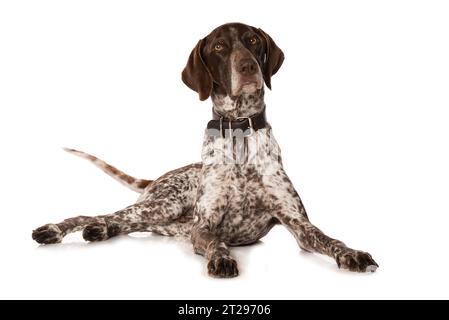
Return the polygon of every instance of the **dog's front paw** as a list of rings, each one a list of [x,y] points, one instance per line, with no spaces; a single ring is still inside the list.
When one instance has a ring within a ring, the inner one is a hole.
[[[208,270],[208,274],[213,277],[224,278],[230,278],[238,276],[239,272],[237,266],[237,262],[230,257],[226,256],[217,257],[213,258],[209,261],[207,266]]]
[[[374,260],[369,253],[361,251],[353,250],[343,252],[336,257],[336,261],[339,268],[347,269],[354,272],[375,272],[379,266]]]
[[[32,232],[32,239],[39,243],[40,244],[51,244],[60,243],[65,235],[63,233],[56,224],[48,224],[38,228]]]

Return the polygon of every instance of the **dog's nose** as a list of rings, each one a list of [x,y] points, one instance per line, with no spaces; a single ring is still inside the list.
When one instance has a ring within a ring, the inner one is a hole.
[[[257,70],[257,66],[255,61],[252,59],[243,59],[239,62],[238,67],[238,69],[239,73],[245,76],[250,76],[255,74]]]

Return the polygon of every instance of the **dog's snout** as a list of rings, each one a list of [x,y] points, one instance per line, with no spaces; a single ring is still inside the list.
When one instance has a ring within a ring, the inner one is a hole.
[[[242,59],[238,64],[238,71],[241,75],[248,76],[254,75],[257,71],[257,66],[256,62],[252,59],[246,58],[248,59]]]

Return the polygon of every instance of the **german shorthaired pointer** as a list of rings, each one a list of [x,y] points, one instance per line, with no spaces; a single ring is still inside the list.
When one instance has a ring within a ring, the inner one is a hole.
[[[191,239],[195,253],[205,256],[209,275],[217,277],[234,277],[238,275],[237,263],[232,257],[228,247],[254,243],[267,234],[274,225],[282,224],[294,235],[300,248],[309,252],[317,252],[335,258],[338,267],[358,272],[375,271],[378,266],[369,253],[348,248],[343,242],[330,238],[310,223],[303,205],[289,178],[283,169],[278,145],[273,137],[271,128],[265,119],[264,84],[271,89],[271,78],[280,68],[284,59],[283,53],[270,36],[262,30],[244,24],[230,23],[217,28],[195,46],[182,73],[182,80],[187,86],[198,93],[200,100],[213,99],[213,119],[208,123],[202,150],[202,162],[189,165],[169,172],[154,181],[135,179],[91,155],[71,149],[66,151],[87,159],[117,180],[141,194],[135,204],[114,213],[95,217],[81,216],[67,219],[60,223],[45,225],[33,231],[32,236],[38,243],[45,244],[59,243],[69,233],[82,230],[85,241],[102,241],[118,235],[136,232],[149,231],[168,236],[182,236]]]

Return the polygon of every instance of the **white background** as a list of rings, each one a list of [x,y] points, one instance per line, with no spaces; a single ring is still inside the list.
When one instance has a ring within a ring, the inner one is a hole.
[[[197,1],[16,1],[0,2],[0,171],[1,219],[0,298],[224,298],[288,298],[448,298],[449,153],[448,148],[449,126],[449,4],[445,1],[230,1],[223,2]],[[63,152],[60,147],[73,147],[90,152],[134,176],[153,179],[171,169],[199,160],[203,129],[210,116],[211,101],[203,102],[179,80],[181,71],[193,46],[216,26],[237,20],[265,29],[285,52],[286,61],[272,81],[274,91],[266,93],[268,116],[283,152],[284,165],[304,201],[310,218],[320,229],[356,248],[369,251],[380,265],[376,274],[353,274],[338,270],[332,259],[300,252],[291,234],[278,226],[256,246],[232,249],[240,264],[241,277],[228,281],[207,278],[204,259],[193,254],[189,243],[153,235],[125,236],[99,244],[85,244],[79,234],[68,237],[61,245],[40,247],[31,240],[31,231],[38,226],[79,214],[94,215],[113,212],[135,202],[137,196],[86,162]]]

